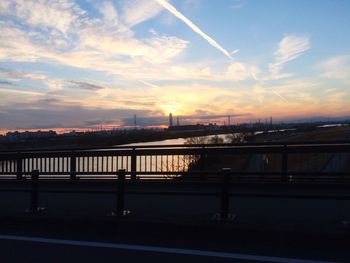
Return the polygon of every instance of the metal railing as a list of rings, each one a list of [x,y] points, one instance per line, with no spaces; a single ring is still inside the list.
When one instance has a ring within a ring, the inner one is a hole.
[[[231,168],[231,174],[238,180],[250,180],[291,182],[306,181],[314,182],[331,181],[348,181],[350,164],[350,143],[335,143],[296,144],[278,144],[240,145],[187,145],[126,147],[103,149],[90,149],[23,151],[0,152],[0,177],[8,179],[21,179],[35,170],[39,170],[40,178],[51,179],[57,178],[66,179],[86,179],[90,178],[103,179],[114,177],[117,171],[121,169],[126,170],[126,179],[194,179],[198,178],[209,180],[215,178],[215,174],[223,168]]]
[[[130,193],[137,193],[191,195],[211,195],[218,196],[220,200],[220,219],[227,219],[229,215],[229,203],[232,185],[239,183],[249,184],[270,183],[281,185],[296,185],[300,184],[319,185],[327,185],[331,184],[345,186],[350,183],[350,142],[324,142],[322,143],[300,143],[286,144],[280,143],[233,145],[226,144],[214,145],[184,145],[117,147],[100,149],[94,148],[77,149],[22,151],[14,151],[0,152],[0,177],[3,181],[16,183],[20,188],[6,188],[2,188],[1,191],[23,191],[30,192],[30,211],[34,212],[38,210],[38,192],[42,191],[51,192],[70,192],[113,193],[116,197],[116,215],[122,215],[124,211],[124,200],[126,183],[138,184],[148,182],[173,183],[177,184],[190,183],[194,186],[209,185],[215,187],[215,191],[202,191],[197,188],[186,192],[182,191],[148,191],[143,188],[139,191],[126,191]],[[109,178],[116,187],[102,190],[86,189],[82,187],[77,190],[68,189],[61,185],[57,188],[51,188],[58,181],[54,179],[65,182],[72,182],[76,185],[91,180],[108,183]],[[38,186],[39,181],[53,182],[48,190]],[[257,195],[252,191],[249,195]],[[258,196],[270,195],[266,193]]]

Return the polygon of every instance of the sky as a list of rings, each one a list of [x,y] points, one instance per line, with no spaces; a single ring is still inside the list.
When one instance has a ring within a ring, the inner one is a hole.
[[[181,124],[214,122],[221,124],[231,115],[231,124],[273,117],[274,120],[287,120],[327,116],[350,116],[350,0],[295,0],[291,1],[265,0],[110,0],[103,1],[83,0],[0,0],[0,131],[42,129],[70,130],[75,129],[95,129],[101,127],[113,128],[132,126],[135,113],[138,125],[152,127],[166,125],[169,113],[179,117]]]

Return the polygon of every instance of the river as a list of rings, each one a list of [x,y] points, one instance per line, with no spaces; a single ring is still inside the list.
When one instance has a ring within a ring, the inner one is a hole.
[[[133,143],[121,145],[117,145],[120,146],[140,146],[159,145],[181,145],[185,144],[188,139],[191,138],[191,137],[187,138],[183,138],[171,139],[156,141],[147,142]],[[214,138],[216,136],[220,137],[219,138],[224,140],[224,143],[229,143],[229,139],[226,137],[230,134],[222,134],[218,135],[214,135],[204,136],[194,137],[192,138],[197,138],[209,140],[212,138]]]

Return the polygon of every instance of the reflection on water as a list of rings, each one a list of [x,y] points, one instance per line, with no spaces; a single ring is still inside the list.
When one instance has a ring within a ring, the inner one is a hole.
[[[165,175],[164,177],[173,177],[178,175],[170,174],[172,172],[174,173],[179,172],[179,173],[187,171],[190,164],[195,161],[199,158],[199,156],[185,155],[167,155],[163,156],[159,155],[152,156],[137,156],[137,172],[141,173],[146,172],[170,172],[169,175]],[[190,138],[179,138],[175,139],[170,139],[158,141],[136,143],[126,144],[121,146],[138,146],[167,145],[185,145]],[[223,134],[219,135],[213,135],[207,136],[191,137],[196,139],[196,141],[209,141],[214,138],[219,138],[224,143],[229,142],[228,134]],[[124,169],[128,170],[129,167],[125,167],[121,169]]]
[[[118,146],[140,146],[159,145],[180,145],[185,144],[188,139],[191,138],[190,136],[189,138],[185,138],[169,139],[165,140],[148,142],[133,143],[121,145]],[[204,136],[192,137],[194,138],[203,138],[207,140],[207,141],[213,138],[217,137],[223,140],[224,143],[229,143],[229,140],[227,136],[231,134],[221,134],[219,135],[214,135]]]

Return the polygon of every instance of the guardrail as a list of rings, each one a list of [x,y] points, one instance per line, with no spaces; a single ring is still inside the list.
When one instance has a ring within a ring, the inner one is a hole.
[[[56,183],[57,179],[62,182],[80,182],[94,180],[107,182],[111,180],[116,186],[112,192],[116,195],[116,214],[120,216],[124,213],[125,182],[136,183],[153,182],[182,184],[187,183],[194,185],[214,185],[218,190],[214,192],[207,192],[203,193],[197,190],[189,193],[195,195],[201,195],[205,194],[219,196],[220,212],[220,219],[227,219],[229,215],[229,203],[232,185],[241,183],[250,184],[269,183],[283,185],[312,184],[310,185],[331,184],[344,186],[350,183],[350,143],[323,142],[310,144],[279,144],[275,143],[254,145],[187,145],[122,147],[118,148],[98,149],[94,148],[66,150],[10,151],[0,153],[0,178],[4,182],[16,182],[16,185],[26,184],[25,188],[0,189],[0,191],[30,191],[30,211],[34,212],[38,211],[38,192],[45,191],[38,187],[39,181]],[[66,189],[44,190],[50,192],[67,192]],[[185,194],[182,192],[171,191],[162,194]],[[88,192],[88,190],[81,189],[77,192]]]
[[[332,181],[336,182],[343,178],[342,183],[348,179],[350,164],[349,166],[350,143],[334,143],[330,142],[319,144],[276,144],[242,145],[189,145],[133,147],[111,148],[107,149],[61,150],[21,151],[0,152],[0,178],[15,179],[21,179],[35,170],[39,170],[40,178],[83,179],[93,178],[98,179],[106,179],[114,176],[118,170],[122,169],[126,170],[126,177],[134,180],[138,178],[147,179],[195,179],[199,177],[203,180],[209,180],[215,178],[215,173],[225,167],[231,169],[231,173],[238,180],[262,180],[267,182],[271,180],[286,182],[291,181],[295,182],[299,181],[326,182]]]

